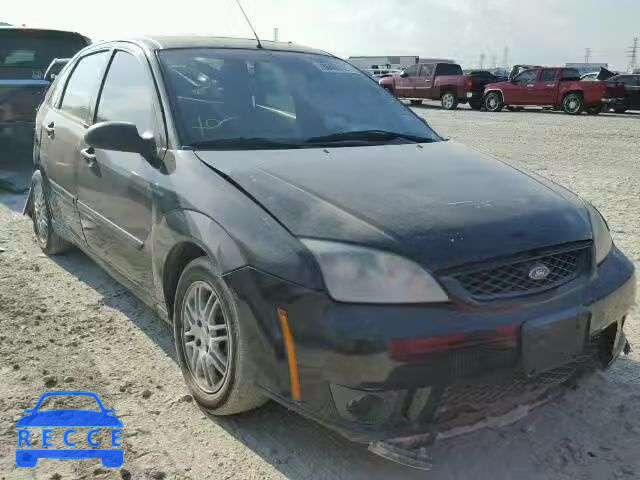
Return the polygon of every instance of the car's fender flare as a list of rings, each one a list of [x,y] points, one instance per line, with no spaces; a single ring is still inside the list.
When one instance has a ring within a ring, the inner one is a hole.
[[[219,269],[221,274],[232,271],[247,265],[247,260],[236,243],[225,229],[212,218],[199,211],[184,209],[177,209],[164,214],[154,227],[152,237],[152,264],[155,293],[154,298],[165,299],[165,279],[167,262],[175,248],[185,244],[195,245],[207,255]]]
[[[490,93],[495,92],[501,93],[500,94],[504,103],[505,98],[504,94],[502,90],[503,89],[496,88],[492,88],[484,91],[483,96],[484,97]]]

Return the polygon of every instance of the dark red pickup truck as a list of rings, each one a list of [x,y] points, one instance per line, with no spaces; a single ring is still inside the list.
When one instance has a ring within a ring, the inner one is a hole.
[[[574,115],[585,111],[590,114],[597,114],[601,112],[604,104],[611,103],[617,95],[613,89],[602,82],[596,82],[580,81],[580,75],[577,70],[569,68],[552,68],[544,67],[525,70],[509,81],[489,84],[485,88],[484,105],[487,111],[492,112],[500,111],[503,107],[534,106],[552,106]]]
[[[482,75],[464,75],[460,65],[447,63],[422,63],[408,67],[402,73],[380,79],[379,84],[398,98],[410,99],[412,104],[419,104],[425,99],[440,100],[443,108],[448,110],[455,109],[459,103],[469,103],[472,108],[477,109],[482,108],[484,86],[490,82],[490,78]]]

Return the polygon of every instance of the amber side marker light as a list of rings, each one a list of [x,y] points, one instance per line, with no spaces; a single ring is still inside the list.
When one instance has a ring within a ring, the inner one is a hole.
[[[281,308],[277,308],[277,311],[283,333],[284,341],[287,353],[290,376],[291,388],[291,393],[293,401],[300,401],[300,388],[299,375],[295,352],[295,347],[289,324],[287,312]]]

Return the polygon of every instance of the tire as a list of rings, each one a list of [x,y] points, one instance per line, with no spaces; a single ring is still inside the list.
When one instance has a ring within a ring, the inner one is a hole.
[[[411,101],[410,99],[410,104],[413,105],[421,105],[423,102],[423,100],[416,100],[412,99]]]
[[[37,242],[43,252],[48,255],[55,255],[66,251],[73,247],[72,245],[56,233],[53,228],[52,215],[50,206],[41,172],[37,169],[32,176],[31,193],[33,197],[32,202],[32,210],[31,215],[33,222],[33,227]]]
[[[470,101],[469,104],[470,108],[474,110],[481,110],[483,107],[482,101],[480,100],[472,100],[474,101]]]
[[[577,115],[583,112],[584,106],[584,101],[582,95],[575,93],[568,93],[563,99],[562,104],[562,108],[565,113],[572,115]]]
[[[201,257],[189,263],[181,274],[177,287],[174,305],[174,336],[177,355],[184,378],[195,400],[205,409],[215,415],[231,415],[257,408],[268,401],[258,390],[256,381],[258,377],[257,368],[252,361],[247,328],[242,323],[238,316],[234,295],[209,258]],[[199,309],[195,300],[199,299]]]
[[[442,95],[441,100],[441,104],[443,109],[447,110],[451,110],[456,109],[458,104],[458,100],[456,96],[453,92],[447,91]]]
[[[596,115],[600,114],[603,110],[603,109],[602,105],[598,104],[596,105],[591,105],[586,108],[586,110],[587,114],[592,115]]]
[[[489,92],[485,97],[484,101],[484,105],[487,111],[492,112],[500,112],[504,106],[504,101],[503,103],[502,95],[498,92]]]
[[[614,108],[614,112],[618,114],[622,114],[626,112],[626,108],[624,107],[617,107],[619,108]]]

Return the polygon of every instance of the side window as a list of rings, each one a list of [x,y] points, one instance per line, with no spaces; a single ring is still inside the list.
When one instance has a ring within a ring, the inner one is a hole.
[[[413,65],[404,70],[405,74],[406,72],[407,77],[414,77],[418,76],[419,69],[419,65]]]
[[[556,78],[556,70],[542,70],[542,72],[540,76],[540,81],[543,82],[555,82]]]
[[[89,121],[92,102],[95,98],[100,83],[103,70],[109,56],[109,52],[100,52],[83,57],[79,60],[72,72],[64,90],[60,110],[64,111],[84,121]]]
[[[562,76],[561,80],[568,81],[576,81],[580,79],[580,74],[578,70],[572,69],[564,69],[562,72]]]
[[[537,72],[534,70],[529,70],[523,72],[516,77],[515,77],[514,81],[517,83],[522,83],[522,84],[534,82],[536,80]]]
[[[141,134],[148,131],[153,132],[155,124],[155,114],[153,106],[153,92],[151,80],[144,66],[131,54],[121,51],[117,51],[108,69],[104,84],[97,107],[96,122],[109,121],[124,121],[134,123]]]
[[[433,75],[434,67],[434,65],[430,65],[426,64],[427,65],[422,65],[420,73],[420,76],[427,77],[429,77]]]

